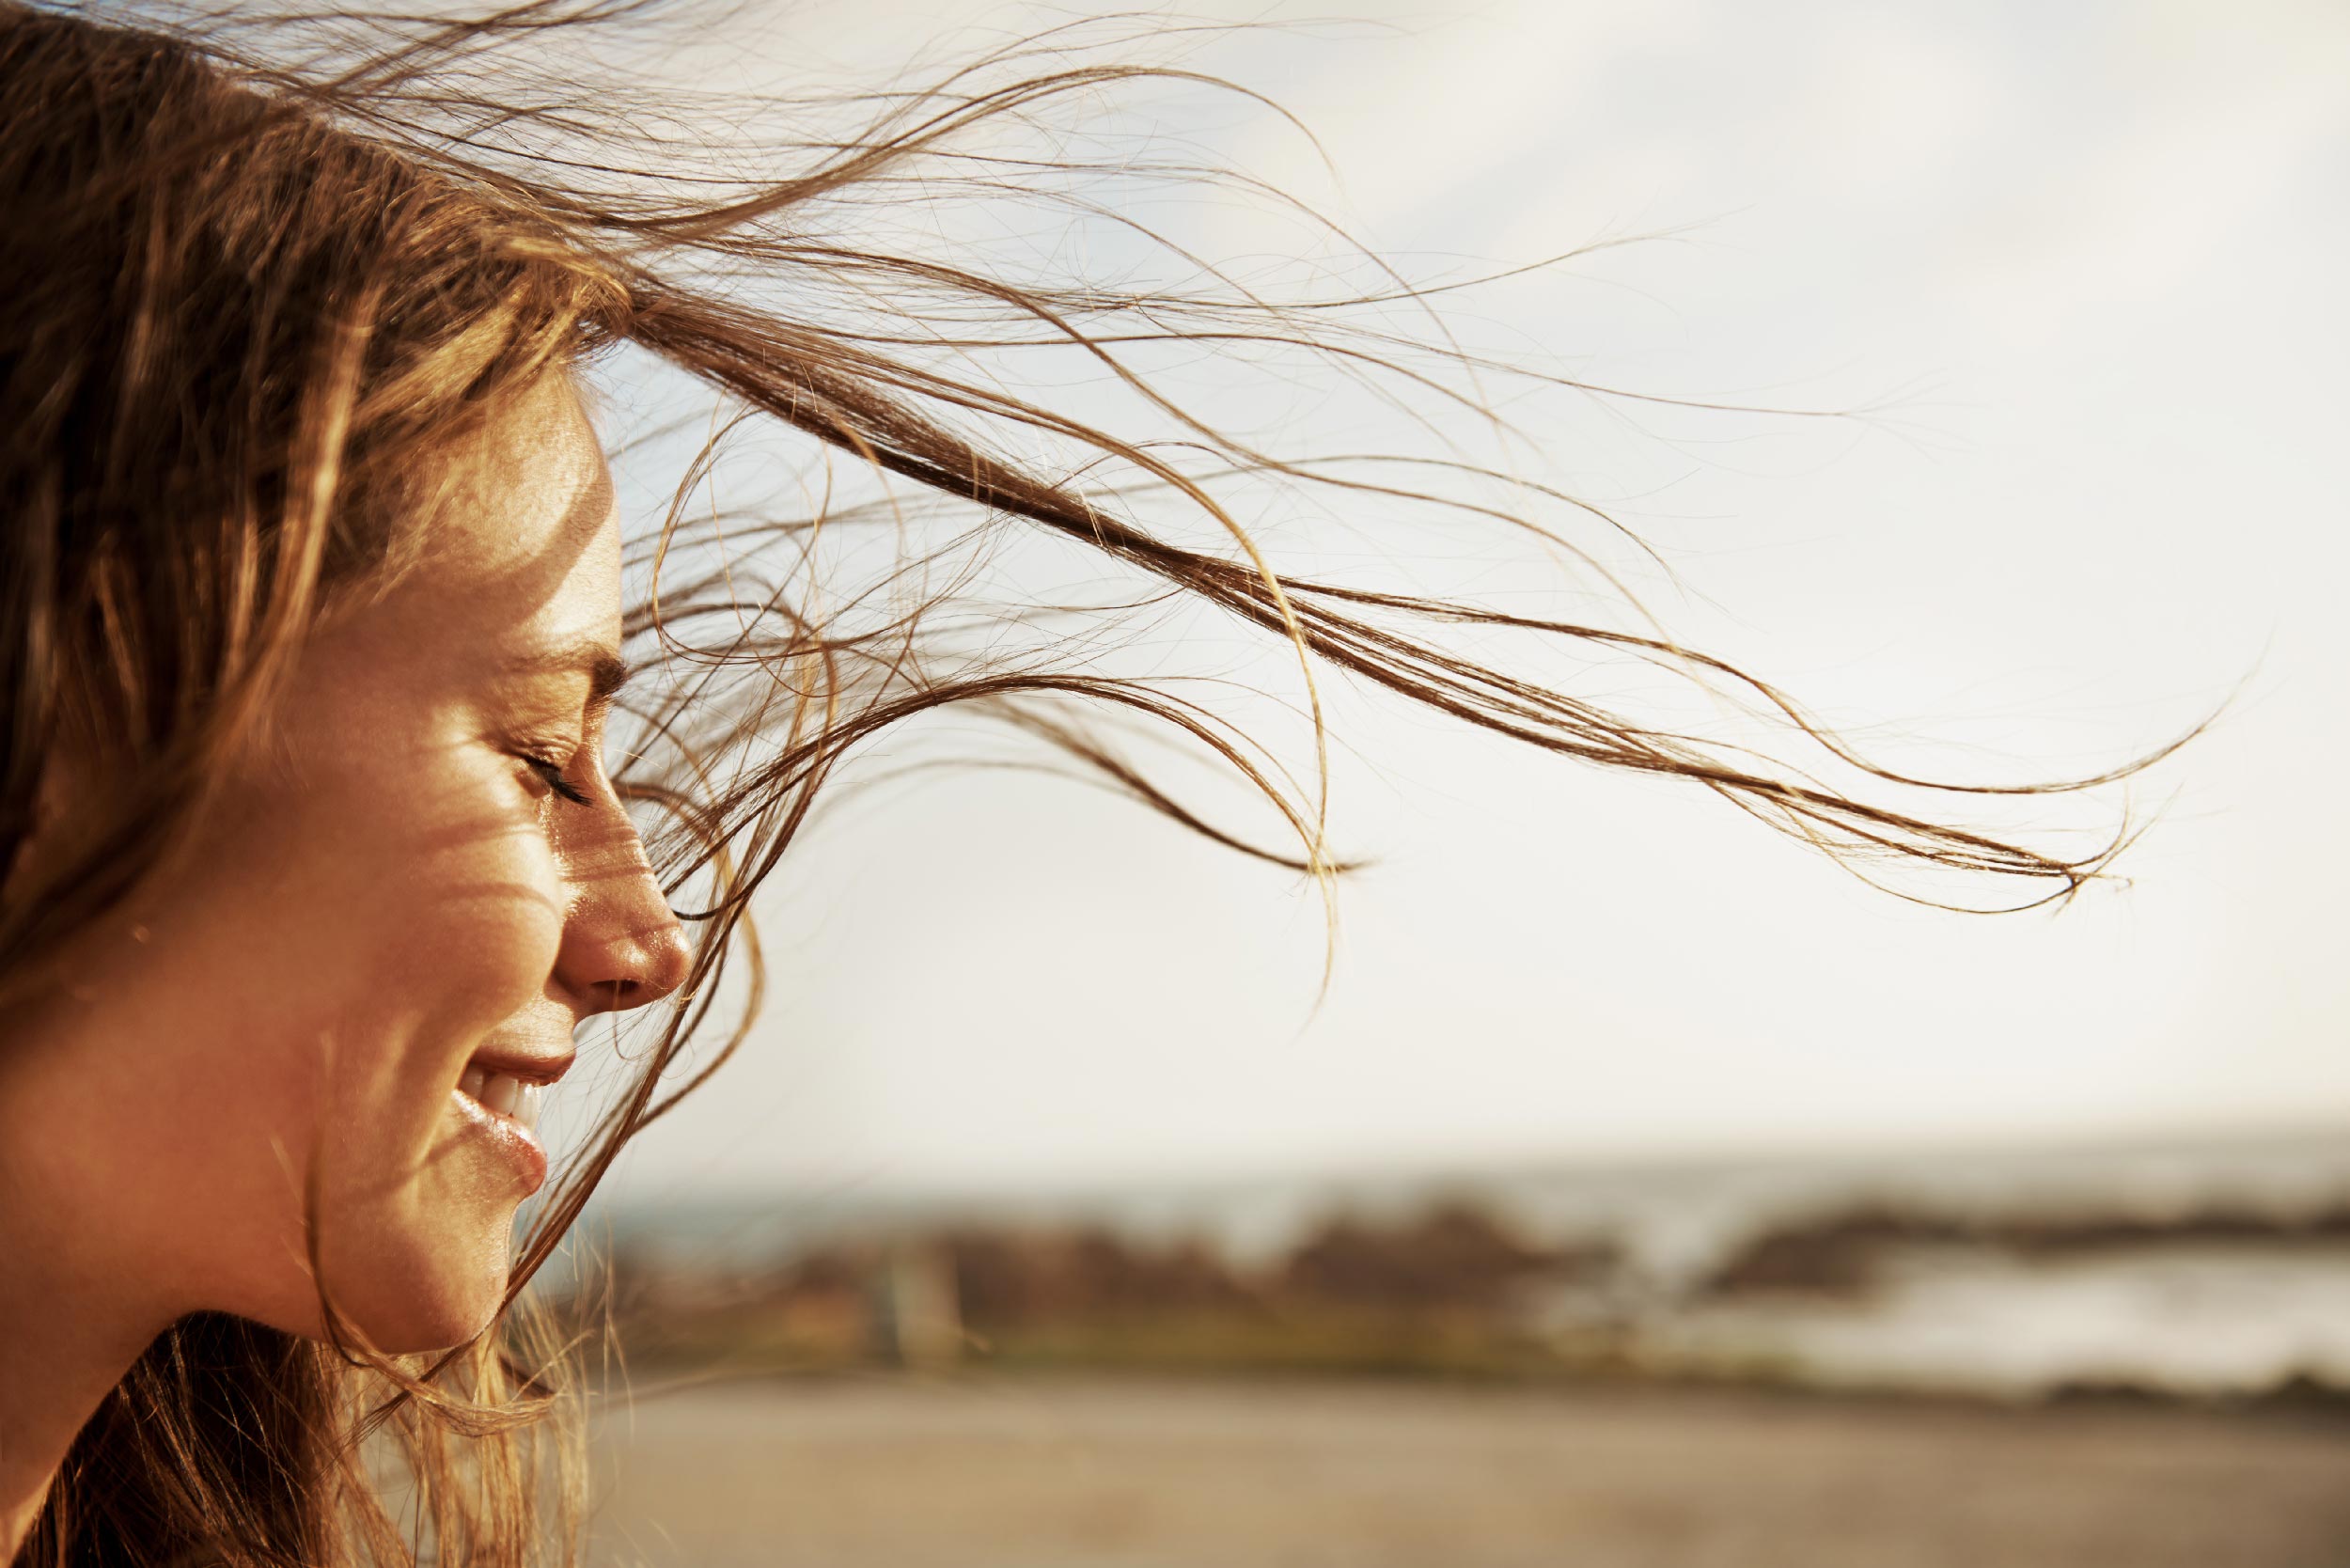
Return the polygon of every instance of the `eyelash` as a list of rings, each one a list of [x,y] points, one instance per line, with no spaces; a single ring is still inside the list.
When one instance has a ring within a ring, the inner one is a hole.
[[[525,753],[520,758],[550,790],[562,798],[573,804],[584,805],[588,803],[589,796],[565,777],[562,764],[548,759]]]

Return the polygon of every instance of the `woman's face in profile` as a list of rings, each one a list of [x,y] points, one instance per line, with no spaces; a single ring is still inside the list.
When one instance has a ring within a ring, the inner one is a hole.
[[[589,1014],[652,1001],[682,981],[687,950],[601,764],[603,707],[619,666],[620,550],[608,470],[576,395],[556,377],[482,443],[419,565],[386,596],[338,619],[306,651],[273,739],[240,767],[184,869],[97,936],[39,1027],[40,1049],[12,1052],[0,1086],[0,1141],[58,1189],[36,1195],[57,1227],[56,1253],[163,1322],[194,1309],[230,1310],[298,1333],[321,1327],[304,1243],[305,1180],[312,1181],[324,1281],[337,1308],[383,1350],[429,1349],[461,1342],[486,1324],[503,1295],[515,1206],[544,1180],[545,1156],[527,1129],[540,1093],[570,1063],[573,1025]]]

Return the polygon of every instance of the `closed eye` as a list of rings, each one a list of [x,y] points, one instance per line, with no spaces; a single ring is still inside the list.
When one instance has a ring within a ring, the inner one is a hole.
[[[562,764],[549,759],[522,753],[522,760],[552,792],[569,802],[581,805],[588,804],[589,795],[566,778]]]

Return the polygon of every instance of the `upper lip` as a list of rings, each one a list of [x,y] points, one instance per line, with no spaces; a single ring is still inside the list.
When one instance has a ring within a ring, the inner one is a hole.
[[[486,1046],[470,1057],[467,1066],[480,1068],[490,1073],[509,1075],[525,1083],[544,1085],[556,1082],[571,1068],[577,1053],[568,1045],[539,1050],[513,1044]]]

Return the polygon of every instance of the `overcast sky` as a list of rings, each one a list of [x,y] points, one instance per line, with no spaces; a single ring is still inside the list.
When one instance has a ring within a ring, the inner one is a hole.
[[[1700,793],[1603,776],[1403,716],[1361,715],[1334,815],[1340,846],[1383,861],[1344,889],[1335,986],[1308,1024],[1322,949],[1319,906],[1291,877],[1237,860],[1098,792],[1006,774],[967,776],[842,814],[788,860],[768,926],[775,998],[756,1042],[712,1089],[647,1137],[625,1180],[648,1197],[776,1184],[932,1189],[1324,1168],[2339,1125],[2350,1137],[2350,918],[2344,917],[2345,497],[2350,12],[2331,3],[1639,4],[1497,0],[1477,7],[1345,8],[1380,24],[1221,45],[1204,63],[1274,93],[1320,134],[1344,179],[1335,194],[1292,132],[1225,118],[1214,133],[1251,168],[1328,197],[1375,244],[1441,270],[1466,257],[1516,261],[1600,236],[1676,231],[1480,306],[1597,379],[1690,396],[1834,404],[1906,391],[1896,416],[1825,432],[1759,422],[1596,446],[1565,461],[1672,555],[1691,591],[1662,605],[1677,631],[1780,679],[1833,714],[1983,748],[2030,773],[2112,759],[2168,735],[2253,673],[2225,721],[2147,791],[2168,811],[2125,867],[2134,877],[2052,917],[1938,915],[1878,894]],[[949,17],[1015,26],[1032,11],[882,3],[778,11],[763,46],[777,55],[874,59]]]

